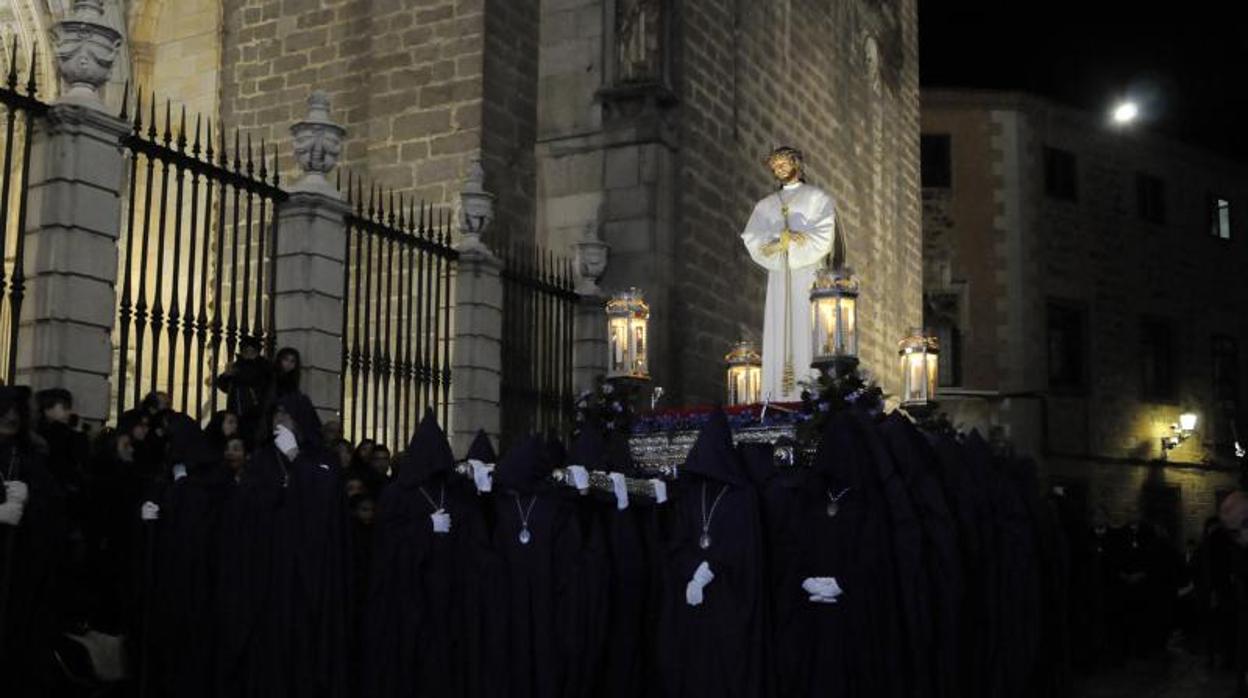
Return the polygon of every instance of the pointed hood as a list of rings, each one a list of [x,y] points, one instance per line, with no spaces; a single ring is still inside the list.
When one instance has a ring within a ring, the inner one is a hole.
[[[598,429],[591,427],[583,430],[573,443],[567,462],[568,465],[578,465],[592,470],[601,469],[606,449],[606,443],[602,434]]]
[[[547,475],[556,468],[562,468],[568,465],[568,454],[567,450],[560,439],[553,433],[549,433],[545,443]]]
[[[871,472],[867,465],[868,457],[863,439],[859,430],[859,426],[847,411],[836,411],[829,418],[815,455],[814,468],[823,478],[825,486],[840,487],[862,487],[870,483]]]
[[[435,475],[448,471],[454,467],[454,457],[445,434],[438,424],[433,409],[427,409],[398,466],[398,483],[405,488],[417,487]]]
[[[722,410],[717,410],[710,417],[701,431],[684,464],[681,469],[682,473],[693,473],[714,481],[736,485],[745,485],[747,481],[737,453],[733,445],[731,432],[725,415]]]
[[[483,463],[490,464],[496,464],[498,459],[488,434],[483,430],[479,430],[472,443],[466,456],[466,460],[477,460]]]
[[[546,445],[536,436],[530,436],[511,448],[496,468],[493,477],[496,486],[506,490],[511,490],[521,493],[533,492],[541,487],[544,480],[551,470],[547,457]]]
[[[602,467],[611,472],[616,472],[631,476],[636,474],[637,470],[632,455],[631,445],[628,436],[619,432],[614,432],[607,438],[602,458]]]

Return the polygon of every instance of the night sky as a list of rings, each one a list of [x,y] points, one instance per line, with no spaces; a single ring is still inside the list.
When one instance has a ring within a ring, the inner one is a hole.
[[[1023,90],[1093,112],[1106,113],[1119,95],[1129,94],[1141,104],[1142,118],[1139,127],[1161,132],[1248,164],[1248,31],[1238,15],[1230,10],[1241,2],[1166,2],[1155,8],[1145,1],[1126,4],[1102,0],[1030,2],[971,2],[964,0],[920,0],[921,79],[923,87],[976,87]]]

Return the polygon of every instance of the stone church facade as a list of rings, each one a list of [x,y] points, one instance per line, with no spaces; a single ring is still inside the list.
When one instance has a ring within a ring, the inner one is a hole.
[[[915,0],[125,0],[107,3],[111,19],[127,34],[127,47],[105,97],[118,106],[124,81],[289,153],[289,124],[302,117],[310,90],[328,91],[336,117],[349,131],[341,166],[370,182],[435,203],[454,204],[470,161],[481,159],[488,189],[498,196],[492,245],[537,244],[564,256],[586,235],[612,246],[602,288],[642,287],[653,307],[651,353],[655,380],[676,403],[720,400],[723,389],[722,357],[736,339],[761,332],[765,274],[751,263],[737,235],[751,207],[771,186],[761,158],[775,145],[793,144],[805,150],[809,181],[828,190],[838,202],[847,262],[862,279],[861,333],[864,359],[890,392],[896,392],[896,341],[922,318],[917,5]],[[0,23],[23,47],[38,43],[45,27],[69,9],[67,0],[12,0]]]

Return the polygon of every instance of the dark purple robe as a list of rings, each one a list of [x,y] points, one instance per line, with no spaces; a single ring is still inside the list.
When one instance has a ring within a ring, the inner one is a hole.
[[[225,506],[221,536],[218,689],[222,695],[263,698],[335,698],[348,695],[347,665],[351,638],[351,562],[348,519],[344,496],[333,456],[321,444],[321,426],[309,401],[302,394],[291,394],[277,401],[297,422],[300,453],[292,463],[269,441],[260,445],[246,469],[244,478]]]
[[[568,669],[578,656],[576,599],[583,538],[575,509],[570,501],[546,481],[551,471],[547,446],[535,438],[528,438],[510,450],[496,469],[494,478],[496,523],[492,546],[503,559],[501,589],[507,610],[505,617],[491,616],[490,636],[508,638],[500,663],[490,668],[506,678],[506,693],[513,698],[565,698],[574,695],[579,677]],[[528,530],[527,543],[520,542],[521,531]]]
[[[446,439],[431,410],[425,416],[401,461],[397,480],[387,485],[379,501],[375,530],[372,571],[363,632],[362,695],[366,698],[398,698],[410,696],[444,696],[451,698],[488,695],[486,680],[494,673],[483,663],[482,636],[482,608],[489,600],[483,585],[489,579],[476,564],[484,558],[486,542],[484,526],[472,484],[452,474],[454,459]],[[449,532],[435,532],[431,515],[440,508],[452,517]]]
[[[743,470],[723,412],[716,412],[708,421],[680,471],[679,494],[673,503],[674,517],[667,563],[660,636],[663,686],[668,697],[756,698],[766,692],[763,646],[765,642],[765,581],[763,569],[763,540],[757,496]],[[706,561],[715,577],[704,590],[704,601],[694,607],[686,603],[686,586],[701,563]],[[705,519],[711,544],[705,549],[699,545]],[[705,513],[702,506],[705,489]]]

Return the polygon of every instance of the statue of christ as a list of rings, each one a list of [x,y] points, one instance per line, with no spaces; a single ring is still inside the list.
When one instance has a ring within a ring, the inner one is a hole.
[[[802,177],[802,153],[794,147],[779,147],[768,156],[767,164],[779,185],[776,191],[757,203],[741,236],[753,260],[768,271],[762,354],[763,363],[762,388],[764,397],[774,403],[800,400],[798,381],[810,375],[812,345],[809,294],[818,267],[834,247],[835,206],[829,195],[821,189],[805,183]]]

